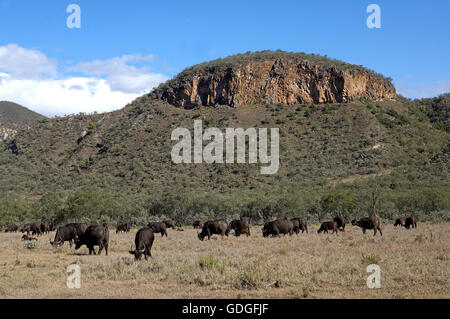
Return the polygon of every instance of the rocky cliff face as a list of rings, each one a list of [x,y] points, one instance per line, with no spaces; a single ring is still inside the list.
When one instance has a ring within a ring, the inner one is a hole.
[[[18,131],[1,126],[0,127],[0,141],[6,141],[6,140],[14,138],[17,132]]]
[[[220,105],[238,106],[264,102],[276,104],[280,103],[287,105],[309,103],[341,103],[348,102],[363,96],[373,100],[381,100],[395,97],[396,93],[394,87],[389,80],[379,75],[359,67],[352,69],[351,67],[341,68],[332,65],[314,64],[313,62],[283,57],[275,57],[253,60],[247,59],[242,63],[231,63],[220,66],[206,64],[188,72],[183,72],[174,79],[169,81],[154,91],[152,95],[178,107],[189,108],[199,105],[209,106]]]

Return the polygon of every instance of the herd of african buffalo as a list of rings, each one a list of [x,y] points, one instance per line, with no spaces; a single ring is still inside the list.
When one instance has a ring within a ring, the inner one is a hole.
[[[99,246],[98,255],[104,249],[107,257],[109,244],[109,231],[107,223],[99,224],[95,222],[89,223],[71,223],[58,227],[54,239],[50,244],[55,248],[69,242],[70,248],[74,243],[76,251],[85,244],[89,250],[89,255],[96,254],[93,246]],[[249,218],[245,217],[228,222],[224,219],[204,221],[196,220],[192,225],[194,229],[201,229],[197,236],[202,242],[206,237],[210,240],[212,235],[228,236],[232,230],[237,238],[241,235],[251,236]],[[151,222],[137,232],[135,238],[135,250],[132,244],[129,253],[135,256],[135,260],[140,260],[143,254],[146,260],[150,257],[155,233],[160,233],[162,237],[168,236],[167,229],[172,228],[179,231],[183,231],[180,224],[172,220],[167,220],[160,222]],[[263,237],[299,234],[300,231],[308,233],[308,228],[306,220],[299,218],[285,219],[287,218],[267,222],[263,225],[262,232]],[[23,234],[22,240],[32,241],[37,239],[34,235],[40,236],[55,230],[55,225],[45,222],[26,223],[20,230]],[[321,224],[318,233],[331,231],[333,233],[344,232],[349,220],[345,217],[336,217],[331,221],[326,221]],[[366,217],[358,220],[352,220],[351,225],[360,227],[365,235],[367,229],[374,231],[374,237],[378,231],[382,237],[381,223],[379,219]],[[402,226],[408,229],[417,227],[417,221],[413,216],[405,219],[401,218],[396,219],[394,226]],[[131,226],[130,222],[116,226],[116,233],[125,232],[130,232]],[[19,232],[19,227],[13,224],[6,227],[5,232]]]

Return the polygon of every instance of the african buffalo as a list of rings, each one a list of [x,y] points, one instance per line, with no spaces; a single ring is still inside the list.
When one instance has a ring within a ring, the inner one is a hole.
[[[236,238],[237,237],[238,237],[242,234],[246,234],[248,238],[249,235],[250,237],[250,232],[249,223],[248,219],[243,219],[237,220],[238,219],[231,221],[228,225],[227,229],[225,233],[228,236],[231,230],[234,230]]]
[[[68,223],[70,224],[66,224],[65,227],[69,227],[73,229],[74,229],[76,236],[79,237],[84,233],[87,228],[88,227],[86,223]]]
[[[337,216],[332,220],[336,222],[338,230],[345,232],[345,228],[347,222],[348,224],[348,219],[346,218],[347,217],[343,218],[339,216]]]
[[[162,222],[166,224],[166,228],[171,228],[175,229],[176,227],[176,222],[173,220],[166,220]]]
[[[251,235],[250,232],[250,227],[248,226],[242,225],[244,226],[242,226],[236,230],[235,231],[235,236],[238,237],[241,235],[245,234],[247,237]]]
[[[77,231],[75,227],[67,226],[60,226],[62,227],[58,227],[58,228],[55,235],[54,242],[50,241],[50,244],[54,247],[62,246],[66,240],[67,241],[68,241],[71,248],[73,242],[78,236]]]
[[[332,233],[338,233],[338,229],[337,224],[335,221],[327,221],[322,223],[318,231],[318,233],[321,233],[322,231],[327,234],[330,229],[332,231]]]
[[[147,227],[152,229],[154,233],[161,233],[161,237],[163,237],[165,235],[167,238],[167,227],[165,223],[163,222],[150,222],[147,226]]]
[[[25,224],[23,228],[21,230],[22,233],[26,232],[27,234],[28,236],[30,232],[34,235],[34,234],[41,235],[41,223],[39,222],[32,222],[34,223]]]
[[[292,218],[291,221],[293,222],[294,228],[295,229],[293,229],[296,234],[300,234],[299,233],[301,229],[302,233],[305,231],[308,233],[307,223],[304,219],[300,218]]]
[[[118,225],[116,229],[116,233],[123,232],[128,232],[130,231],[130,227],[129,223],[125,223],[125,224]]]
[[[206,236],[209,240],[213,234],[217,234],[222,236],[222,240],[224,235],[228,236],[226,233],[228,226],[227,222],[225,220],[221,219],[221,220],[208,221],[204,223],[203,227],[201,232],[198,233],[198,237],[202,242]]]
[[[103,224],[103,226],[89,226],[83,234],[75,239],[75,249],[78,250],[81,246],[86,245],[89,250],[89,255],[93,254],[96,255],[94,248],[94,246],[99,246],[98,256],[100,255],[104,247],[105,249],[105,255],[108,256],[109,234],[109,230],[106,224]]]
[[[17,232],[19,227],[18,226],[14,224],[11,224],[7,226],[5,230],[5,232]]]
[[[378,229],[379,232],[382,237],[381,224],[378,218],[371,218],[367,217],[359,220],[352,220],[352,225],[361,227],[364,234],[366,233],[366,229],[373,229],[374,231],[374,237],[376,234]]]
[[[193,227],[194,229],[201,228],[202,228],[202,222],[200,220],[196,220],[195,222],[194,220]]]
[[[262,233],[264,237],[268,237],[270,234],[273,237],[277,236],[280,237],[280,233],[284,235],[288,234],[292,236],[294,231],[294,224],[292,221],[285,219],[280,219],[275,221],[267,222],[265,223],[262,229]]]
[[[405,224],[405,222],[403,218],[397,218],[394,224],[394,227],[400,226],[404,226]]]
[[[94,222],[89,222],[91,223],[71,223],[64,225],[67,227],[73,227],[75,230],[78,237],[79,237],[86,231],[88,227],[93,226],[99,226],[98,223]]]
[[[144,227],[137,232],[135,238],[135,245],[136,247],[134,251],[132,250],[129,251],[130,254],[134,255],[136,260],[140,260],[142,257],[142,253],[147,261],[148,257],[152,257],[151,254],[151,249],[153,244],[154,238],[154,234],[153,230],[147,227]]]
[[[49,223],[45,222],[41,222],[41,232],[44,234],[48,233],[47,234],[50,232],[50,227]]]
[[[413,229],[414,228],[417,228],[417,223],[415,217],[409,217],[405,219],[405,223],[404,225],[406,229],[410,229],[411,225]]]

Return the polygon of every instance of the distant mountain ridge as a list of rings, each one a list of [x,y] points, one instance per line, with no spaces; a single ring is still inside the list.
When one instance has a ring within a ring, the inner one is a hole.
[[[16,103],[7,101],[0,101],[0,125],[12,128],[18,125],[24,125],[29,124],[37,120],[45,119],[46,117]]]

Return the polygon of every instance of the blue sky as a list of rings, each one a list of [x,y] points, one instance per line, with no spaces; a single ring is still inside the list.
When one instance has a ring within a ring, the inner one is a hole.
[[[237,53],[267,49],[316,53],[367,67],[392,78],[399,93],[409,97],[427,97],[450,91],[450,70],[449,23],[450,1],[377,1],[284,1],[151,1],[109,1],[93,0],[50,1],[0,0],[0,100],[11,99],[39,112],[49,115],[112,110],[120,107],[159,83],[173,76],[188,66]],[[381,7],[381,29],[370,29],[366,26],[367,6],[373,2]],[[81,7],[81,29],[70,29],[66,26],[67,6],[74,3]]]

